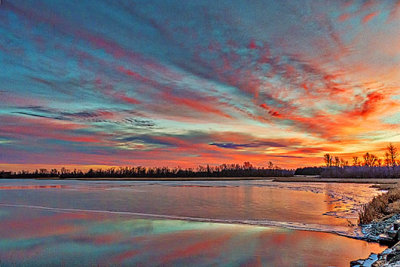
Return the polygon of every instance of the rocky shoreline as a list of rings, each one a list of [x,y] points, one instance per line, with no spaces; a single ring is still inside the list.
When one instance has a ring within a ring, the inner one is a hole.
[[[389,248],[378,254],[373,253],[366,259],[361,259],[350,262],[350,266],[359,267],[365,267],[369,266],[373,267],[390,266],[400,266],[400,214],[396,214],[391,216],[390,216],[363,226],[362,227],[362,232],[364,233],[366,241],[377,242],[384,244],[389,245]]]

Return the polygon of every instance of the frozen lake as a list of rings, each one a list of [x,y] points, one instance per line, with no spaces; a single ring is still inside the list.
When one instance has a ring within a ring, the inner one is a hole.
[[[150,265],[222,265],[237,266],[246,265],[289,266],[322,266],[326,265],[349,266],[349,261],[368,256],[370,252],[381,252],[384,248],[379,245],[337,235],[356,236],[361,234],[356,224],[358,207],[380,192],[364,184],[304,183],[279,183],[268,181],[161,182],[74,181],[0,180],[0,257],[2,265],[98,265],[102,266],[143,264]]]

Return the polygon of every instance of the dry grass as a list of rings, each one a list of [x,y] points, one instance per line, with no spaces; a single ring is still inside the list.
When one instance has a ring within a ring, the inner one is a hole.
[[[399,187],[388,190],[388,192],[378,196],[374,197],[370,202],[363,206],[362,210],[359,213],[359,224],[365,224],[370,223],[373,221],[378,221],[393,214],[400,213],[400,188]]]

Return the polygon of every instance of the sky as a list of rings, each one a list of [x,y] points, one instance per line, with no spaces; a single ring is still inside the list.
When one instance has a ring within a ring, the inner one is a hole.
[[[0,13],[0,169],[25,169],[50,166],[77,166],[83,169],[93,166],[145,166],[194,167],[198,165],[250,162],[258,166],[267,166],[269,160],[281,167],[290,168],[323,164],[323,154],[328,153],[350,159],[353,154],[361,155],[368,151],[382,156],[387,143],[400,143],[400,1],[206,1],[165,0],[161,1],[2,0]]]

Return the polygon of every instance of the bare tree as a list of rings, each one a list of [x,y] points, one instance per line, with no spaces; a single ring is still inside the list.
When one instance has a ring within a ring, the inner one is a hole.
[[[390,156],[388,152],[385,152],[385,157],[384,162],[385,160],[385,164],[388,168],[390,165]]]
[[[348,165],[348,162],[346,161],[342,158],[340,158],[340,167],[344,167]]]
[[[327,167],[331,167],[332,166],[333,158],[329,153],[328,153],[324,155],[324,160]]]
[[[274,165],[270,160],[268,164],[268,169],[273,169]]]
[[[370,166],[370,155],[368,152],[363,155],[364,163],[365,166]]]
[[[367,166],[372,167],[378,165],[378,157],[376,155],[372,154],[371,154],[367,152],[363,155],[364,161],[364,165]]]
[[[372,154],[370,156],[370,166],[376,166],[378,162],[378,157],[376,155]]]
[[[340,160],[338,156],[335,156],[335,166],[338,167],[340,166]]]
[[[353,159],[353,166],[359,166],[359,163],[358,156],[354,156]]]
[[[387,147],[388,152],[389,156],[390,165],[393,167],[397,166],[396,165],[396,159],[398,155],[397,148],[391,143],[389,143],[389,145]]]

